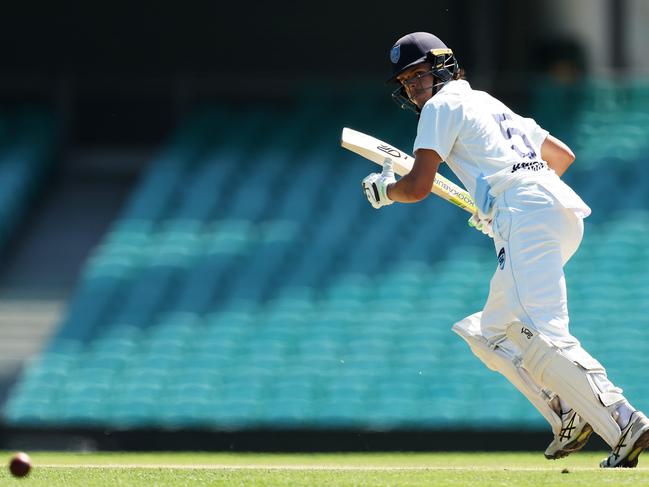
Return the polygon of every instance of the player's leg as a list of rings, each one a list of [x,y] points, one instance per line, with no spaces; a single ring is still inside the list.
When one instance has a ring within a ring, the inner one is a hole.
[[[510,325],[506,330],[508,338],[520,349],[523,366],[537,383],[552,390],[575,409],[606,442],[623,453],[618,455],[632,454],[631,462],[638,459],[636,451],[645,442],[643,418],[638,412],[632,417],[634,411],[619,389],[609,380],[603,367],[582,348],[578,340],[570,334],[568,327],[567,295],[562,266],[579,244],[583,230],[582,221],[571,213],[553,204],[551,196],[541,189],[510,194],[513,208],[522,207],[532,211],[514,211],[504,214],[508,219],[496,220],[496,229],[504,253],[509,257],[501,269],[506,277],[503,284],[511,309],[521,317],[517,320],[528,325],[519,327],[518,333],[514,333],[515,327]],[[503,333],[502,320],[494,320],[494,313],[485,308],[481,330],[486,338],[499,337]],[[632,420],[639,423],[633,435],[634,442],[624,450],[618,449],[622,429],[626,429]],[[625,463],[625,459],[617,460],[618,465]],[[533,335],[528,339],[525,329]],[[562,373],[564,367],[568,372]]]
[[[479,326],[466,320],[453,327],[469,344],[476,355],[492,369],[485,357],[486,351],[478,352],[479,343],[487,343],[492,356],[495,353],[508,357],[510,365],[503,365],[497,370],[506,377],[523,393],[551,425],[554,435],[553,440],[546,449],[545,456],[549,459],[561,458],[582,448],[589,439],[592,429],[584,419],[576,413],[569,404],[550,390],[541,386],[520,367],[520,352],[505,336],[504,328],[505,324],[526,315],[524,308],[521,306],[511,265],[508,231],[511,225],[510,216],[506,213],[498,218],[494,241],[498,258],[498,266],[491,281],[488,299],[481,317]],[[578,247],[581,240],[583,227],[578,227],[559,247],[559,268],[569,259]],[[567,324],[568,316],[564,289],[558,289],[556,299],[560,309],[556,311]],[[525,380],[521,383],[519,377],[522,374]]]
[[[541,389],[523,368],[517,365],[515,356],[511,355],[508,351],[501,348],[496,343],[491,343],[480,335],[480,318],[483,313],[479,312],[469,316],[453,325],[452,329],[465,340],[473,352],[488,368],[501,374],[509,380],[535,407],[546,419],[550,424],[554,433],[558,435],[561,428],[560,418],[550,405],[550,401],[555,397],[551,392]]]
[[[507,340],[502,340],[498,343],[494,343],[487,340],[480,334],[480,324],[482,312],[479,312],[466,318],[453,326],[453,330],[466,341],[474,354],[489,368],[500,373],[525,396],[549,423],[555,437],[544,453],[547,459],[557,459],[579,450],[585,445],[593,430],[585,420],[569,407],[563,404],[563,411],[560,399],[549,390],[541,388],[520,364],[520,359],[511,343]]]
[[[507,326],[507,335],[522,351],[522,365],[535,380],[551,388],[572,405],[590,424],[593,428],[613,449],[609,457],[602,462],[601,467],[635,467],[640,453],[649,446],[649,420],[640,412],[633,409],[622,394],[622,390],[616,387],[608,380],[603,366],[579,346],[559,347],[542,332],[529,325],[519,322],[515,322]]]
[[[568,314],[565,283],[562,268],[578,248],[583,235],[583,223],[575,217],[566,228],[557,228],[556,222],[543,222],[550,217],[564,219],[562,208],[557,209],[552,196],[542,189],[526,189],[522,194],[502,195],[497,199],[498,211],[494,226],[496,252],[498,256],[498,266],[491,281],[489,296],[481,319],[481,334],[490,343],[497,343],[514,358],[516,364],[520,367],[520,351],[505,336],[504,325],[514,320],[528,318],[528,307],[532,307],[531,313],[556,326],[570,343],[580,343],[567,333]],[[548,418],[547,409],[551,410],[556,420],[549,420],[555,436],[545,452],[545,456],[550,459],[560,458],[583,448],[593,430],[564,398],[558,397],[547,387],[540,384],[524,372],[533,383],[535,390],[546,390],[546,402],[554,396],[553,400],[541,408],[535,404],[544,417]],[[530,292],[539,291],[543,298],[539,300],[536,296],[529,296]],[[547,262],[541,262],[542,271],[535,263],[540,257]],[[554,282],[555,286],[548,286],[546,282]],[[523,294],[518,292],[522,286]],[[545,234],[554,233],[549,237]],[[550,275],[542,274],[549,271]]]

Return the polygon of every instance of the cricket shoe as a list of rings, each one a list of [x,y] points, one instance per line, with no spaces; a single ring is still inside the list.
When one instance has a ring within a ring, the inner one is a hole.
[[[561,413],[562,427],[558,435],[555,435],[554,439],[547,448],[544,454],[547,459],[555,460],[569,455],[582,449],[587,442],[593,431],[591,426],[572,409],[565,413]]]
[[[649,420],[644,414],[639,411],[632,412],[628,425],[621,431],[620,439],[608,458],[599,463],[601,468],[633,468],[637,466],[640,453],[649,446]]]

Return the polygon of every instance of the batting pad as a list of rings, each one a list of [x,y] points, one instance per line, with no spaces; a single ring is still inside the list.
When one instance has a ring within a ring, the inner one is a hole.
[[[503,343],[497,344],[492,344],[480,334],[480,321],[482,312],[472,315],[455,324],[452,329],[467,342],[472,351],[488,368],[501,374],[506,378],[527,398],[549,423],[555,435],[559,435],[562,426],[561,419],[554,410],[550,407],[549,402],[554,395],[545,392],[520,365],[520,360],[505,348]]]
[[[572,406],[613,449],[621,434],[619,426],[611,414],[617,405],[626,400],[619,389],[614,387],[606,377],[604,367],[579,346],[573,346],[566,350],[555,347],[548,338],[534,328],[520,322],[513,322],[506,327],[507,337],[520,348],[522,355],[522,365],[537,382],[557,393],[564,401]],[[602,391],[598,385],[608,388]]]

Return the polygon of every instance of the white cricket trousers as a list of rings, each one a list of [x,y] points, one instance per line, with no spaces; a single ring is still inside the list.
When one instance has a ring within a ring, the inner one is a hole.
[[[494,204],[495,210],[493,223],[495,248],[498,259],[498,265],[491,281],[489,295],[481,317],[481,335],[490,342],[504,336],[506,324],[516,321],[528,323],[549,338],[558,346],[578,345],[579,341],[570,334],[566,284],[563,267],[580,245],[583,235],[583,220],[573,211],[562,206],[551,192],[540,184],[528,183],[506,190],[495,198]]]
[[[570,334],[566,284],[563,267],[580,245],[583,235],[583,220],[573,209],[565,208],[554,194],[560,194],[560,187],[553,191],[538,183],[525,183],[505,190],[494,199],[495,210],[493,223],[494,241],[498,264],[490,284],[490,292],[484,309],[455,324],[452,329],[465,339],[475,354],[489,367],[502,373],[531,401],[550,423],[556,435],[560,424],[548,408],[547,401],[553,397],[552,391],[548,391],[526,374],[515,371],[518,367],[515,357],[520,357],[520,351],[506,336],[506,327],[513,321],[525,322],[544,335],[558,348],[570,350],[581,356],[587,355],[576,338]],[[613,385],[604,372],[596,375],[597,388],[603,393],[621,394],[622,390]]]

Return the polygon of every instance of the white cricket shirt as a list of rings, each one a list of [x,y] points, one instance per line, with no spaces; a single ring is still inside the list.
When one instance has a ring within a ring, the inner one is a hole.
[[[462,182],[484,213],[488,213],[490,200],[505,189],[520,182],[533,181],[541,184],[553,193],[560,203],[583,218],[590,214],[590,209],[547,165],[541,156],[541,145],[549,134],[532,119],[521,117],[488,93],[472,89],[466,80],[455,80],[449,82],[425,104],[421,111],[414,147],[415,152],[419,149],[434,149]]]

